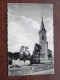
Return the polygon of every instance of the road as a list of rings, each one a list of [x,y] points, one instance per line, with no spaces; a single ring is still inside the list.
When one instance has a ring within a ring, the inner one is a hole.
[[[41,74],[39,75],[44,74],[54,74],[54,69],[49,69],[51,70],[46,70],[38,72],[36,72],[28,74],[28,75],[32,75]]]

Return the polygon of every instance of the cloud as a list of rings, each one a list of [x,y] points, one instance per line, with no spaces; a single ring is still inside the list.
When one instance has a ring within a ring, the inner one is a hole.
[[[9,44],[8,50],[15,52],[13,51],[19,51],[21,46],[24,45],[30,46],[29,47],[31,54],[34,48],[34,44],[39,41],[38,40],[38,39],[39,38],[38,33],[40,26],[37,21],[34,21],[33,19],[25,17],[26,16],[21,16],[20,18],[20,22],[22,19],[23,21],[24,22],[20,23],[17,21],[13,20],[13,19],[9,21],[8,28],[8,46]],[[50,18],[48,18],[45,20],[49,22],[48,23],[49,29],[47,29],[47,38],[49,45],[49,47],[52,51],[53,49],[53,29],[52,28],[54,27],[49,27],[53,24],[52,23]],[[29,31],[30,29],[27,24],[30,24],[31,25],[31,29],[34,30],[29,32],[29,34],[26,30],[25,32],[25,29],[27,26]],[[26,25],[25,26],[23,25],[25,22]],[[46,23],[45,25],[47,25]],[[37,39],[37,35],[38,37]],[[12,27],[11,28],[11,26],[12,26]],[[36,32],[36,33],[35,34],[35,32]],[[32,37],[32,35],[33,35],[33,36]]]
[[[38,17],[41,17],[40,12],[41,14],[41,10],[40,6],[41,8],[40,4],[37,8],[37,6],[35,6],[36,8],[34,11],[34,7],[29,9],[29,7],[27,10],[27,7],[26,9],[27,5],[25,5],[26,7],[23,6],[23,5],[19,6],[20,4],[16,6],[16,4],[13,5],[11,6],[9,6],[8,13],[8,50],[13,52],[18,51],[19,51],[21,46],[23,45],[27,45],[29,47],[31,54],[34,48],[35,43],[38,42],[39,42],[39,37],[38,32],[40,28],[41,23],[38,22],[40,22],[40,18]],[[53,21],[51,15],[52,13],[49,7],[48,8],[46,4],[44,7],[43,5],[43,10],[44,12],[44,8],[45,6],[45,11],[43,15],[45,17],[43,19],[45,27],[47,31],[47,38],[49,46],[50,49],[53,50]],[[26,11],[31,11],[32,9],[32,13],[30,14],[31,13]],[[24,9],[21,8],[23,7]],[[15,5],[15,7],[13,6]],[[47,16],[46,14],[47,12]]]
[[[39,30],[40,28],[40,24],[36,21],[30,18],[24,17],[26,16],[21,16],[21,17],[25,23],[29,23],[30,24],[31,22],[31,27],[33,27],[35,29]]]
[[[11,52],[19,51],[21,46],[24,45],[29,47],[31,53],[32,53],[34,46],[34,44],[32,40],[27,37],[27,35],[30,35],[28,33],[24,31],[23,26],[24,25],[19,24],[13,20],[9,22],[8,27],[8,51],[13,51]],[[12,27],[11,28],[11,26],[12,26]]]

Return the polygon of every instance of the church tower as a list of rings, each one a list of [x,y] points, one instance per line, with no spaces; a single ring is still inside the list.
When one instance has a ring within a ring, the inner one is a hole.
[[[39,43],[41,47],[40,58],[40,60],[47,60],[48,58],[48,44],[46,34],[46,30],[44,25],[43,18],[40,19],[42,19],[41,22],[41,27],[39,31]]]

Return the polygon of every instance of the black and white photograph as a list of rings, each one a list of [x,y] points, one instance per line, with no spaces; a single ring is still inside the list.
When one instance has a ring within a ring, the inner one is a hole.
[[[53,4],[49,4],[33,3],[8,3],[7,6],[7,35],[8,43],[7,41],[8,49],[8,76],[20,76],[33,75],[54,74],[54,33],[53,16]]]

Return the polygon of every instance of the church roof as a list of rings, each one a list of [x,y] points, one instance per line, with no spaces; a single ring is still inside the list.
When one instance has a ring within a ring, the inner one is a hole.
[[[44,25],[43,19],[42,17],[41,26],[39,33],[40,32],[43,30],[46,32]]]

